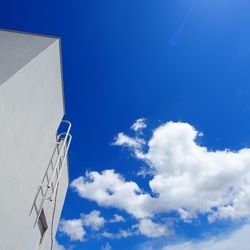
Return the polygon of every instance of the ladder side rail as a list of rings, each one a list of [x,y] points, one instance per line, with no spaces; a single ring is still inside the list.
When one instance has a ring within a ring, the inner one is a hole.
[[[62,174],[62,170],[66,159],[67,157],[68,152],[70,144],[71,144],[72,136],[70,133],[68,137],[69,137],[69,138],[66,149],[65,153],[65,157],[63,159],[61,167],[58,174],[56,183],[55,183],[53,192],[50,198],[49,197],[50,201],[53,201],[55,193],[55,191],[57,188],[58,183],[61,175]]]
[[[61,133],[64,134],[65,134],[65,138],[63,142],[62,149],[61,147],[60,153],[56,162],[55,167],[51,176],[50,180],[48,184],[48,188],[50,188],[53,181],[54,177],[56,173],[56,170],[59,164],[62,154],[63,154],[63,150],[62,150],[65,146],[67,139],[67,138],[69,135],[69,134],[71,127],[71,123],[69,121],[65,120],[61,121],[64,123],[67,123],[69,125],[66,133]],[[59,139],[61,134],[57,137],[57,142],[58,140]]]

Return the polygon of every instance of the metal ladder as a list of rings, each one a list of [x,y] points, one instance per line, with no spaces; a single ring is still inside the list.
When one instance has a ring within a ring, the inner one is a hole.
[[[35,223],[36,224],[38,220],[42,210],[44,203],[46,200],[51,201],[53,201],[56,193],[57,188],[62,172],[63,167],[66,159],[67,159],[68,150],[71,143],[72,137],[71,133],[70,135],[71,124],[70,122],[66,120],[62,120],[62,122],[60,122],[68,125],[66,132],[61,133],[57,136],[57,140],[56,147],[52,156],[52,159],[54,155],[57,151],[58,156],[55,165],[51,164],[52,166],[52,174],[51,174],[47,184],[41,183],[38,187],[38,189],[37,198],[39,193],[41,190],[42,197],[37,214],[36,220]],[[46,172],[46,177],[48,174],[49,167]],[[51,158],[51,162],[52,164],[52,160]]]

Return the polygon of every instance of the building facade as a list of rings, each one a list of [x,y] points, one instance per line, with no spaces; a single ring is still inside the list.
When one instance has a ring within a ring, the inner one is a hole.
[[[0,129],[1,133],[0,140],[0,250],[37,250],[52,250],[54,239],[65,197],[69,181],[67,154],[71,140],[70,129],[71,123],[62,120],[65,113],[61,68],[60,39],[51,37],[0,30]]]

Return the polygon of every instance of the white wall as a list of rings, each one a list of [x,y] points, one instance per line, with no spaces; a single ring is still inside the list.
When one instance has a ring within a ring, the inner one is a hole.
[[[55,38],[42,36],[33,35],[29,35],[22,33],[6,31],[0,29],[0,66],[1,64],[0,71],[0,86],[10,77],[23,67],[34,58],[38,55],[45,49],[47,48],[58,39]]]
[[[64,109],[62,95],[59,40],[55,38],[52,44],[50,39],[44,46],[40,46],[40,51],[36,51],[37,56],[31,60],[15,73],[9,77],[0,87],[0,196],[0,250],[27,249],[34,250],[37,243],[36,227],[33,226],[37,215],[34,210],[31,211],[38,186],[41,182],[48,166],[56,141],[56,132],[59,125],[64,114]],[[55,233],[68,184],[68,173],[67,166],[65,166],[60,182],[57,201],[57,207],[54,228]],[[53,203],[49,201],[45,203],[45,213],[49,226],[53,207]],[[28,48],[29,39],[29,35],[22,35],[16,38],[16,43],[21,44],[25,41]],[[49,250],[50,239],[48,230],[42,249]],[[0,69],[4,63],[3,57],[0,61]],[[5,39],[5,44],[9,40]],[[16,46],[12,42],[12,47]]]

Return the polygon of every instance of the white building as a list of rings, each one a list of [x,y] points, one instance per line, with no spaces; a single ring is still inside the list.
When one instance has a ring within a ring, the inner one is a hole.
[[[0,161],[0,250],[51,250],[68,186],[68,172],[67,151],[71,138],[69,133],[70,124],[66,122],[60,128],[66,132],[58,136],[57,131],[65,113],[61,71],[60,41],[58,38],[0,30]]]

